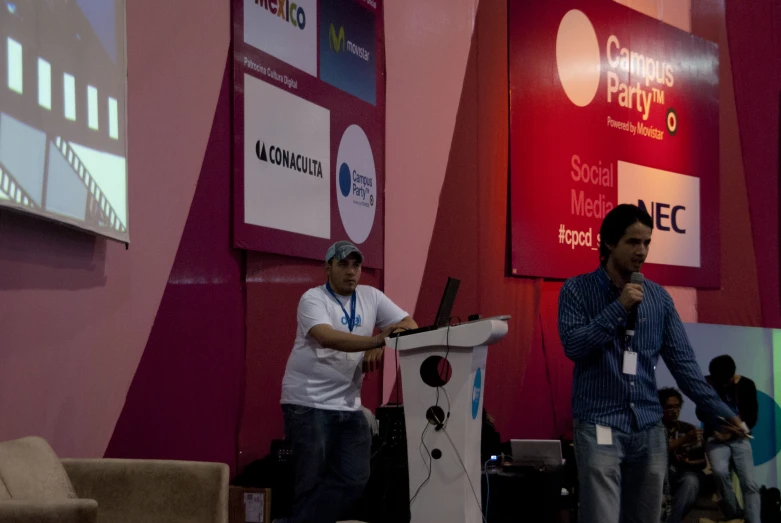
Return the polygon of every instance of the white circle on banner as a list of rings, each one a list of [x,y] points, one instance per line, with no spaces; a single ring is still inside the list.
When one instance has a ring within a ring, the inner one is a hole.
[[[580,107],[584,107],[590,104],[596,94],[599,85],[601,68],[601,61],[598,40],[593,26],[587,16],[581,10],[573,9],[565,14],[559,26],[556,41],[556,61],[559,78],[565,93],[572,103]]]
[[[365,133],[359,126],[354,124],[348,127],[341,138],[337,156],[335,177],[338,206],[343,225],[351,241],[356,244],[363,243],[368,237],[372,229],[374,221],[378,194],[377,180],[373,155],[369,141]]]

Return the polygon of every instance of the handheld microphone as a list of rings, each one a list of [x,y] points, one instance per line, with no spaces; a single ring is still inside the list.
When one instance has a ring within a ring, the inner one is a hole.
[[[633,306],[629,313],[626,324],[626,329],[625,333],[628,346],[635,334],[635,332],[639,303]],[[644,274],[637,272],[633,272],[630,279],[630,283],[643,285],[644,281]]]

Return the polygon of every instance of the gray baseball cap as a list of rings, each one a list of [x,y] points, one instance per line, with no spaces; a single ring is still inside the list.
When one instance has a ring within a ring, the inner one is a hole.
[[[334,257],[338,260],[343,260],[353,253],[358,257],[358,261],[362,263],[363,261],[363,256],[359,249],[349,241],[338,241],[329,247],[325,256],[325,261],[328,262]]]

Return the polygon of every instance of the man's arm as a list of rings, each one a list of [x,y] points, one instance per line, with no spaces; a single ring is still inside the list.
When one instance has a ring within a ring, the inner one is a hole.
[[[619,327],[625,323],[627,316],[627,311],[617,299],[592,320],[587,317],[582,299],[578,295],[573,280],[567,280],[561,290],[559,298],[558,322],[559,332],[566,356],[574,361],[586,358],[603,345],[616,337]]]
[[[706,423],[711,421],[711,416],[702,409],[701,407],[697,406],[695,410],[695,415],[702,423]]]
[[[401,321],[396,324],[396,329],[406,330],[410,330],[418,328],[418,325],[411,316],[405,316]]]
[[[676,439],[672,439],[668,440],[668,447],[669,451],[673,452],[677,452],[683,445],[688,444],[693,444],[697,442],[698,438],[702,438],[702,431],[694,427],[690,427],[687,431],[685,435],[681,437]]]
[[[363,363],[363,372],[370,372],[380,368],[380,364],[384,353],[384,342],[382,347],[366,352]],[[402,330],[407,330],[414,329],[418,327],[417,323],[413,320],[411,316],[405,316],[402,320],[395,325],[394,330],[390,333]]]
[[[749,428],[753,429],[756,424],[758,417],[758,406],[756,386],[754,381],[742,376],[740,384],[745,381],[745,384],[740,394],[739,399],[740,404],[738,406],[741,416]]]
[[[377,327],[384,329],[389,325],[395,326],[386,336],[398,330],[406,330],[417,328],[417,324],[408,313],[399,307],[383,293],[379,290],[375,288],[371,288],[372,295],[375,300],[377,309],[375,322]],[[368,372],[379,369],[384,352],[384,343],[382,343],[379,348],[365,352],[363,363],[363,371]]]
[[[300,326],[316,341],[325,348],[346,352],[360,352],[380,347],[384,345],[384,336],[380,334],[376,336],[362,336],[336,330],[332,327],[327,300],[321,293],[314,291],[309,291],[301,297],[297,313],[297,319]],[[388,330],[396,325],[388,325]]]
[[[339,331],[327,324],[320,324],[313,327],[309,330],[309,335],[325,348],[331,349],[344,352],[360,352],[383,347],[385,343],[385,338],[398,328],[396,324],[386,327],[380,334],[371,337],[352,334]]]
[[[669,295],[664,291],[665,307],[665,320],[661,352],[662,357],[682,392],[694,401],[698,406],[698,418],[703,419],[700,415],[704,414],[699,409],[710,414],[723,417],[736,425],[740,425],[740,419],[718,396],[715,391],[705,380],[699,367],[679,316]]]

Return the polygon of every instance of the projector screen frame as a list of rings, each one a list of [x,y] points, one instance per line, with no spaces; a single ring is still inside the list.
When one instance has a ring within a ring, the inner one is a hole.
[[[131,241],[130,232],[130,174],[128,124],[128,71],[127,0],[114,0],[114,9],[115,29],[121,31],[122,35],[115,35],[116,49],[116,56],[122,60],[121,64],[117,64],[118,71],[114,73],[118,83],[121,78],[121,85],[112,90],[123,97],[119,111],[121,121],[116,129],[120,134],[119,138],[111,137],[119,143],[124,155],[124,216],[115,213],[117,223],[124,226],[124,231],[113,228],[110,223],[92,224],[74,217],[44,209],[40,203],[35,208],[19,202],[1,185],[4,196],[0,201],[0,227],[4,220],[4,214],[18,214],[30,217],[78,231],[124,244],[128,248]],[[63,156],[67,156],[65,149],[72,151],[71,146],[88,148],[67,137],[63,138],[55,133],[46,132],[44,125],[42,129],[34,129],[45,134],[44,161],[44,184],[41,191],[47,190],[45,184],[49,174],[48,169],[50,154],[54,153],[53,147],[59,149]],[[84,167],[82,171],[87,171],[87,177],[92,181],[98,195],[102,195],[109,209],[113,212],[112,203],[102,192],[100,186]],[[11,36],[4,30],[0,36],[2,52],[10,54],[7,50]],[[14,182],[21,192],[15,194],[27,194],[22,184],[15,180],[9,169],[8,179]],[[87,181],[82,177],[82,181],[87,187],[87,199],[95,195]],[[98,213],[108,216],[101,208],[99,199],[95,204]],[[0,163],[0,184],[4,182],[2,172],[2,163]],[[37,31],[45,27],[36,19]],[[75,163],[84,166],[85,162],[78,160],[78,156],[74,153],[77,159]],[[92,147],[95,152],[113,153]],[[6,114],[0,106],[0,111],[5,116],[15,117]],[[10,89],[2,84],[1,89]],[[82,9],[77,2],[75,8]],[[13,184],[9,187],[13,193]],[[114,198],[114,205],[119,200]],[[75,164],[70,165],[75,170]],[[53,113],[53,106],[49,108]]]

